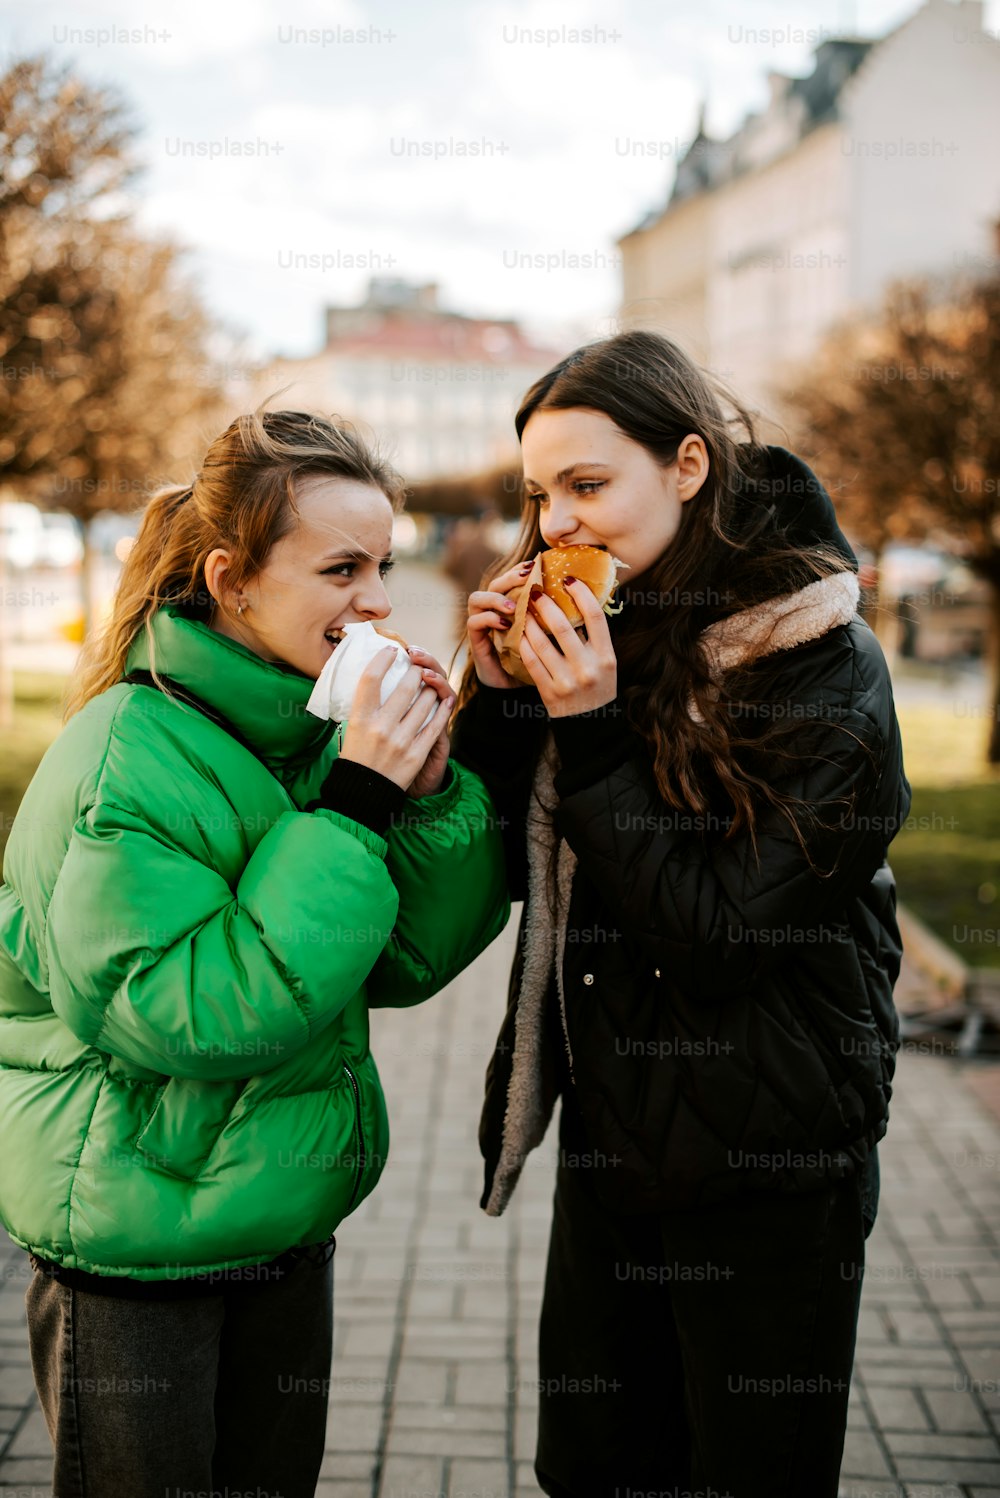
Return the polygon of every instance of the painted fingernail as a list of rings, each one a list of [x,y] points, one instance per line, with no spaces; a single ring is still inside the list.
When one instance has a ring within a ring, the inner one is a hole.
[[[530,572],[534,564],[532,560],[529,559],[521,563],[518,569],[521,573]]]
[[[510,601],[505,601],[502,606],[506,611],[513,612],[516,610],[516,604]]]
[[[498,626],[502,629],[508,629],[512,627],[513,620],[501,618]]]
[[[567,585],[575,583],[577,580],[574,576],[570,575],[566,575],[564,578],[564,584]]]

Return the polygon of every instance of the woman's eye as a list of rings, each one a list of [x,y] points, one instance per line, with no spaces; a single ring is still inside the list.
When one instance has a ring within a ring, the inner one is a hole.
[[[606,481],[581,481],[573,482],[571,487],[576,493],[586,496],[594,493],[603,487]],[[547,496],[543,493],[526,491],[527,500],[540,504],[547,503]]]
[[[337,564],[323,571],[323,575],[334,575],[348,577],[353,576],[357,563],[348,562],[341,564]],[[384,578],[395,565],[395,560],[382,561],[379,565],[380,576]]]

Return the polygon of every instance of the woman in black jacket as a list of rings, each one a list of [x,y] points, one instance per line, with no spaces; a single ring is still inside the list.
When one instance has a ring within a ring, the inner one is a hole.
[[[891,995],[902,955],[886,848],[910,809],[889,675],[875,636],[857,614],[857,564],[822,485],[799,458],[756,441],[750,416],[733,400],[730,420],[710,379],[665,337],[632,331],[577,350],[529,390],[516,417],[525,470],[525,519],[516,548],[469,604],[469,660],[456,711],[452,753],[485,778],[503,826],[511,897],[525,901],[506,1017],[489,1071],[480,1138],[486,1162],[485,1211],[500,1214],[561,1096],[560,1155],[540,1335],[538,1481],[550,1495],[715,1492],[745,1498],[834,1498],[842,1452],[864,1255],[878,1196],[876,1143],[885,1133],[898,1030]],[[626,564],[619,615],[608,618],[584,584],[569,584],[586,622],[580,635],[544,595],[535,599],[520,651],[536,685],[523,688],[502,670],[490,633],[507,626],[525,562],[546,546],[603,545]]]

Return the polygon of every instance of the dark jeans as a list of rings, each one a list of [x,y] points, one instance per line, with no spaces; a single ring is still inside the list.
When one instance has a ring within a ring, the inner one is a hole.
[[[556,1498],[617,1498],[653,1492],[676,1498],[837,1498],[864,1260],[864,1228],[858,1178],[805,1194],[760,1193],[736,1203],[690,1211],[628,1217],[608,1212],[595,1196],[592,1172],[565,1164],[580,1138],[564,1129],[540,1327],[540,1411],[536,1471],[542,1490]]]
[[[332,1350],[333,1264],[306,1254],[278,1276],[227,1285],[218,1292],[179,1299],[127,1299],[70,1288],[37,1269],[26,1293],[30,1349],[35,1382],[55,1450],[53,1498],[173,1498],[174,1490],[207,1493],[215,1490],[313,1498],[323,1454]]]

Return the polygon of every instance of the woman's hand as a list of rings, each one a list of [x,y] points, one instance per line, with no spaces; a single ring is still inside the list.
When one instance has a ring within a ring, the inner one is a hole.
[[[432,753],[436,751],[440,762],[439,742],[446,729],[454,698],[445,680],[443,693],[439,684],[424,680],[419,666],[413,664],[383,704],[380,700],[381,683],[395,653],[395,647],[387,646],[370,661],[361,674],[344,735],[340,757],[364,764],[406,789],[418,780]],[[435,697],[437,701],[434,713],[425,727],[421,727]],[[438,775],[443,778],[443,765]]]
[[[433,794],[439,791],[443,782],[450,754],[450,742],[447,731],[447,719],[456,699],[449,685],[444,667],[430,653],[413,646],[410,650],[410,657],[421,670],[424,684],[436,692],[441,702],[446,702],[448,707],[445,724],[432,747],[424,765],[407,789],[409,795],[416,798]]]
[[[518,687],[523,684],[509,675],[501,665],[491,637],[491,630],[509,628],[517,604],[505,596],[523,583],[533,564],[531,559],[491,580],[490,589],[470,593],[468,601],[469,614],[467,627],[471,656],[478,680],[484,685],[502,688]]]
[[[519,647],[522,660],[537,687],[550,718],[562,717],[590,711],[612,702],[617,694],[617,662],[605,614],[591,590],[586,584],[575,579],[565,584],[582,616],[587,638],[581,637],[555,602],[543,594],[533,597]],[[546,633],[531,612],[535,610],[553,634]]]

